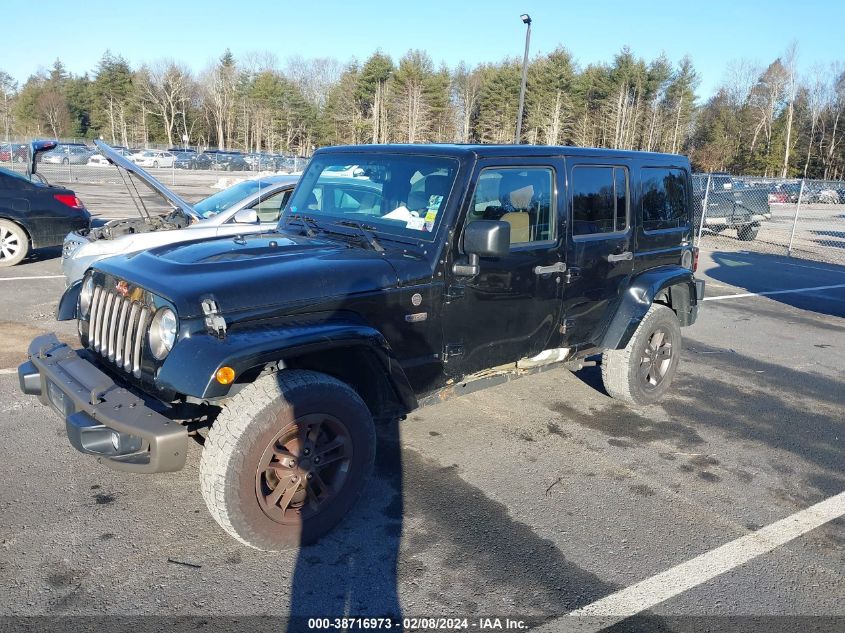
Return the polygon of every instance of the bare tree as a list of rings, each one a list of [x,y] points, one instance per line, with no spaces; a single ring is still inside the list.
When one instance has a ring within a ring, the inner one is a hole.
[[[191,79],[190,71],[184,66],[180,66],[172,60],[162,60],[152,65],[142,67],[139,73],[139,83],[143,97],[152,107],[152,112],[161,117],[170,145],[174,143],[173,137],[177,116],[183,113],[187,105]]]
[[[236,98],[237,72],[233,59],[227,54],[222,59],[204,71],[200,83],[206,112],[209,116],[211,126],[216,132],[217,145],[219,149],[227,149],[227,139],[231,139],[234,126],[234,111]]]
[[[4,71],[0,71],[0,117],[2,117],[5,139],[8,141],[10,137],[11,126],[12,122],[12,109],[11,111],[12,100],[17,91],[17,84],[9,74]]]
[[[324,107],[329,91],[339,80],[343,67],[341,63],[334,58],[329,57],[306,59],[298,55],[287,58],[283,73],[299,87],[306,99],[321,109]]]
[[[459,141],[468,142],[470,138],[471,121],[481,91],[482,83],[481,75],[478,69],[469,70],[462,61],[453,74],[452,84],[453,98],[455,102],[458,119]]]
[[[46,125],[51,129],[54,138],[58,139],[66,133],[70,126],[70,113],[64,96],[54,89],[48,88],[37,97],[36,104],[36,108],[38,113]]]
[[[781,178],[786,178],[788,173],[789,160],[791,149],[791,141],[794,113],[794,105],[796,94],[797,79],[796,66],[798,47],[797,42],[793,42],[788,49],[785,58],[784,68],[787,74],[786,82],[787,113],[786,134],[784,156],[781,174]]]

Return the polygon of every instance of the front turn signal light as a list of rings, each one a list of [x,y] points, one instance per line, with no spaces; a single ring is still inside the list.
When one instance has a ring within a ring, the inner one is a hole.
[[[232,383],[235,377],[235,371],[231,367],[225,366],[217,370],[215,377],[218,382],[223,385],[227,385]]]

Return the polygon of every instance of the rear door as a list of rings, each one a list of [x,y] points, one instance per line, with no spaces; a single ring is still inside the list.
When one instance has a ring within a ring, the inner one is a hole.
[[[688,166],[682,165],[673,166],[670,164],[658,165],[643,164],[638,170],[640,185],[639,198],[636,208],[636,238],[637,244],[634,265],[634,274],[659,265],[675,265],[680,264],[683,250],[692,238],[689,188]],[[723,189],[732,199],[734,193]]]
[[[597,341],[621,292],[632,272],[633,264],[633,224],[631,218],[632,165],[630,159],[581,157],[567,157],[568,175],[567,199],[570,219],[567,238],[567,283],[563,291],[565,339],[567,345],[578,345]]]

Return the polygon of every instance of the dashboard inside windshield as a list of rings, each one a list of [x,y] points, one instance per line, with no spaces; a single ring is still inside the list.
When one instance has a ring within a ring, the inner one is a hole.
[[[458,169],[458,161],[448,158],[393,154],[369,155],[316,155],[311,161],[288,205],[282,223],[292,214],[306,215],[319,223],[348,221],[359,222],[368,229],[383,234],[431,240],[440,221]]]

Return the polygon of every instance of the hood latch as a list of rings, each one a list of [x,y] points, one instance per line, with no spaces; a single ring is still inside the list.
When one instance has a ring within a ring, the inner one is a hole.
[[[209,334],[215,335],[219,339],[225,338],[226,331],[227,327],[226,322],[223,316],[219,314],[219,309],[215,300],[210,298],[202,299],[202,309],[205,316],[205,324]]]

